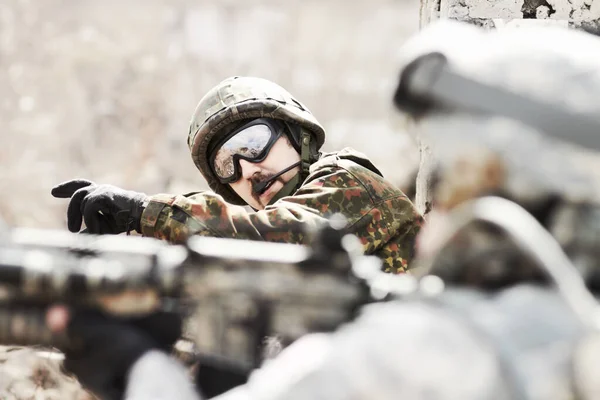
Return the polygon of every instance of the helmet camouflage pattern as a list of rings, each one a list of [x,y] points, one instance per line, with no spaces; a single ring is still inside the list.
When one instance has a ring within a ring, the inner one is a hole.
[[[296,124],[310,132],[317,143],[317,149],[322,146],[325,138],[324,129],[308,109],[281,86],[265,79],[253,77],[236,77],[226,78],[207,93],[198,104],[191,120],[189,130],[188,143],[194,163],[207,181],[211,189],[232,204],[245,205],[244,201],[227,185],[220,183],[209,164],[207,152],[211,141],[215,138],[228,132],[228,126],[237,126],[236,122],[248,119],[261,118],[272,118]]]

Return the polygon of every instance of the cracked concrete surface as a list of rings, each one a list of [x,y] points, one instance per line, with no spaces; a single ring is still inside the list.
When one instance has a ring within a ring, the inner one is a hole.
[[[507,26],[515,26],[527,24],[557,24],[579,29],[584,29],[593,33],[600,34],[600,0],[594,0],[422,0],[421,11],[421,26],[436,18],[446,18],[466,21],[489,28],[499,28]]]

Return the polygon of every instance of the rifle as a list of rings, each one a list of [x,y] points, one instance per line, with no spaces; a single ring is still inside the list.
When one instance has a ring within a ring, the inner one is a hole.
[[[62,231],[40,230],[17,228],[5,233],[0,243],[0,343],[7,345],[34,345],[51,346],[63,349],[78,345],[77,339],[52,333],[45,325],[44,314],[48,305],[60,303],[75,307],[96,309],[108,314],[124,318],[151,314],[158,310],[178,311],[188,316],[184,335],[196,343],[198,354],[234,362],[247,368],[254,368],[261,362],[260,348],[265,336],[276,335],[286,344],[312,331],[329,331],[352,318],[357,308],[369,301],[369,282],[381,276],[380,261],[375,257],[364,256],[357,238],[346,235],[328,225],[316,233],[312,244],[308,246],[192,236],[185,245],[170,245],[160,240],[132,236],[78,235]]]

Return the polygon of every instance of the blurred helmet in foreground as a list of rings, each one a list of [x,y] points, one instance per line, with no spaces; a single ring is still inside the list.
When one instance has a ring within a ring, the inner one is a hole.
[[[600,94],[600,38],[583,32],[553,27],[537,27],[491,31],[452,21],[438,21],[411,39],[401,50],[404,60],[394,101],[399,110],[410,118],[417,133],[429,141],[436,166],[433,189],[433,214],[420,239],[420,251],[436,251],[436,233],[444,223],[439,215],[470,199],[488,195],[497,195],[515,201],[533,215],[550,231],[585,274],[593,270],[600,259],[600,143],[600,103],[596,100]],[[535,268],[527,268],[528,261],[493,228],[479,226],[470,235],[454,242],[453,251],[440,258],[449,264],[471,264],[479,272],[467,275],[480,277],[485,272],[494,276],[497,284],[517,277],[506,275],[505,266],[511,265],[521,278],[540,279]]]

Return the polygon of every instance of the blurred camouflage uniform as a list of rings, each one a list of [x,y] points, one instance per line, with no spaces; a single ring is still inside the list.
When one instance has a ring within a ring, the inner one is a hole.
[[[541,126],[544,120],[532,112],[531,118],[524,109],[523,120],[470,108],[446,98],[442,101],[430,98],[432,106],[416,113],[401,105],[403,111],[415,119],[414,129],[429,140],[436,165],[433,190],[433,210],[419,240],[419,252],[436,252],[437,240],[445,229],[447,214],[465,201],[488,195],[500,196],[516,202],[534,216],[560,243],[591,284],[598,272],[595,261],[600,255],[597,239],[600,222],[600,177],[599,173],[600,153],[589,146],[575,146],[580,129],[576,121],[559,132],[547,133]],[[445,56],[447,65],[453,72],[495,88],[500,88],[538,103],[594,120],[600,113],[600,106],[596,99],[600,90],[600,59],[594,49],[600,50],[599,38],[585,33],[554,27],[523,28],[479,33],[473,26],[442,21],[426,30],[416,39],[407,43],[404,49],[407,64],[427,54],[440,53]],[[539,268],[520,252],[502,232],[481,224],[474,224],[460,233],[438,259],[446,279],[463,279],[495,286],[524,279],[543,280]],[[544,116],[551,124],[553,118]]]
[[[304,244],[308,241],[307,229],[323,222],[336,213],[341,213],[347,220],[346,230],[360,238],[365,254],[375,254],[383,260],[387,272],[404,272],[412,258],[415,239],[422,223],[422,218],[404,193],[382,177],[381,173],[364,155],[349,148],[334,153],[322,154],[317,152],[323,143],[325,134],[321,126],[308,109],[278,85],[262,79],[235,77],[221,82],[200,101],[191,123],[188,143],[194,161],[214,192],[202,192],[176,196],[164,194],[152,196],[142,215],[141,228],[142,234],[179,243],[192,234],[218,237]],[[242,199],[227,185],[220,183],[209,165],[207,153],[210,142],[215,136],[224,134],[244,120],[267,117],[295,124],[310,134],[312,151],[316,156],[306,163],[307,174],[290,193],[260,211],[248,212]]]
[[[366,305],[356,320],[343,326],[332,334],[312,334],[304,336],[285,349],[279,356],[251,374],[248,383],[218,396],[217,400],[294,400],[298,399],[333,400],[407,399],[412,400],[533,400],[574,399],[568,396],[571,346],[581,336],[583,328],[562,300],[554,292],[541,288],[525,286],[506,290],[496,295],[467,291],[449,291],[435,298],[428,297]]]
[[[572,302],[574,296],[580,304],[589,295],[578,276],[567,276],[560,291],[518,273],[513,280],[496,281],[494,288],[480,284],[505,270],[519,271],[530,254],[514,251],[515,243],[501,236],[500,228],[487,231],[482,240],[481,225],[474,225],[470,235],[450,242],[454,257],[448,258],[446,252],[437,258],[458,268],[467,272],[444,282],[430,275],[417,282],[414,275],[385,275],[381,281],[387,294],[403,296],[389,302],[366,305],[357,319],[331,334],[313,334],[302,337],[250,376],[248,383],[223,394],[218,400],[336,399],[524,400],[590,400],[600,398],[600,308],[592,296],[593,310],[585,316]],[[586,156],[598,157],[547,139],[530,123],[448,105],[419,112],[417,126],[433,137],[442,173],[435,204],[443,213],[474,197],[492,195],[508,197],[535,215],[542,224],[551,229],[565,250],[573,249],[573,261],[598,267],[598,179],[585,166]],[[429,27],[411,41],[402,53],[411,61],[424,54],[444,54],[451,69],[458,69],[466,76],[522,94],[540,104],[554,103],[562,110],[576,111],[588,116],[600,115],[600,104],[595,100],[600,90],[600,39],[565,30],[536,30],[484,33],[471,26],[446,24]],[[530,219],[522,218],[520,226],[525,235],[534,236]],[[565,296],[564,287],[583,289],[572,297]],[[538,257],[531,270],[551,262]],[[442,223],[429,221],[428,226],[435,230],[445,228]],[[551,251],[537,242],[528,243],[539,251]],[[581,132],[575,123],[569,133],[575,135]],[[427,69],[424,77],[435,76],[435,69]],[[381,290],[374,281],[370,294]],[[473,259],[471,250],[477,249],[480,257]],[[570,261],[557,259],[572,268]],[[150,373],[138,380],[153,378]],[[515,215],[499,214],[508,219]]]
[[[600,227],[598,153],[552,140],[531,120],[523,121],[466,108],[446,95],[417,104],[404,104],[402,110],[414,118],[415,126],[430,138],[438,164],[433,213],[451,214],[459,204],[468,208],[466,201],[483,196],[503,196],[525,209],[551,232],[571,258],[562,267],[561,291],[548,284],[544,260],[533,256],[515,243],[514,237],[481,221],[474,222],[446,241],[435,243],[434,237],[420,235],[418,253],[424,249],[435,254],[434,274],[410,285],[402,284],[403,298],[364,307],[359,318],[331,335],[311,335],[300,339],[250,377],[248,384],[225,394],[218,400],[335,399],[451,399],[536,400],[597,399],[600,395],[600,334],[597,298],[600,293],[599,285],[590,293],[580,282],[571,263],[577,266],[590,284],[590,272],[598,271]],[[528,29],[487,33],[466,24],[444,22],[431,25],[407,43],[401,52],[406,58],[400,86],[411,66],[423,55],[444,55],[447,67],[463,76],[525,96],[540,104],[549,104],[598,122],[600,83],[600,39],[582,33],[559,29]],[[454,218],[430,219],[422,232],[435,235],[457,222]],[[436,68],[412,69],[423,90],[439,72]],[[524,237],[535,238],[530,220],[519,220]],[[575,122],[562,138],[583,133]],[[544,242],[531,239],[538,251],[550,253]],[[411,279],[415,276],[387,276],[390,288],[395,280]],[[587,301],[592,300],[593,308],[576,308]],[[439,282],[435,290],[427,290],[428,282]],[[492,209],[507,220],[516,217]],[[566,297],[567,288],[580,290]],[[453,93],[459,99],[465,91]]]

